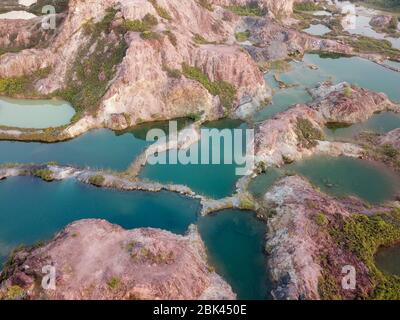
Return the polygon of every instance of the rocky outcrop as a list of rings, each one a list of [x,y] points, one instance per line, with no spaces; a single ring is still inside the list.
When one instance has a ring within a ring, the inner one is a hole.
[[[65,18],[65,14],[58,14],[56,18],[56,26],[59,26],[54,30],[46,30],[42,28],[42,23],[43,17],[39,17],[26,20],[19,19],[13,20],[12,19],[4,20],[0,19],[0,48],[4,51],[13,52],[40,46],[41,48],[48,47],[57,35],[62,25]]]
[[[278,114],[274,117],[263,122],[257,127],[255,139],[255,148],[256,162],[265,166],[280,165],[300,159],[304,157],[316,154],[342,155],[358,157],[362,156],[363,152],[361,147],[346,143],[324,141],[323,129],[327,123],[342,123],[351,124],[364,121],[377,112],[392,110],[398,112],[400,108],[388,100],[384,94],[357,87],[351,87],[347,84],[343,83],[335,86],[323,85],[311,92],[315,100],[307,105],[302,104],[296,105],[284,112]]]
[[[310,91],[315,100],[310,105],[310,107],[318,111],[322,116],[326,122],[330,122],[348,124],[352,124],[365,121],[375,113],[386,111],[400,111],[399,107],[390,101],[384,93],[377,93],[370,90],[353,86],[353,87],[346,83],[341,83],[337,85],[323,84],[316,89]]]
[[[236,297],[229,285],[208,266],[205,247],[195,227],[184,237],[156,229],[142,229],[126,230],[102,220],[83,220],[71,224],[46,245],[36,248],[22,250],[15,253],[6,269],[2,274],[1,291],[6,296],[9,288],[20,287],[20,298],[33,300],[40,299],[76,299],[80,300],[97,299],[105,300],[118,299],[232,299]],[[55,268],[55,285],[54,290],[41,286],[43,276],[42,267],[51,266]]]
[[[268,233],[266,247],[268,254],[268,265],[273,283],[272,295],[277,299],[321,299],[320,293],[324,288],[324,284],[328,283],[333,288],[337,288],[336,295],[348,299],[364,296],[371,288],[372,284],[369,277],[369,271],[362,261],[341,242],[337,242],[328,230],[341,229],[342,221],[350,217],[354,213],[372,214],[385,211],[382,207],[372,207],[354,198],[343,199],[339,200],[319,192],[306,179],[296,176],[291,176],[280,179],[264,196],[264,206],[274,213],[268,220]],[[348,265],[353,266],[357,273],[357,287],[353,290],[345,290],[340,286],[343,277],[342,268]]]
[[[393,21],[395,21],[396,17],[389,15],[376,15],[378,16],[374,16],[370,21],[370,25],[378,29],[384,29],[390,27],[392,23],[394,28],[394,26],[397,26],[393,29],[397,29],[397,28],[398,23],[394,24]]]
[[[153,3],[146,0],[84,0],[69,0],[69,9],[57,35],[48,47],[0,56],[0,77],[10,77],[28,75],[43,67],[52,67],[50,75],[36,84],[36,89],[43,94],[49,94],[57,90],[63,90],[75,82],[84,85],[87,81],[80,81],[76,69],[77,61],[84,61],[93,55],[96,45],[104,41],[109,45],[104,48],[117,47],[125,41],[128,48],[121,62],[111,70],[116,73],[111,77],[104,77],[108,74],[103,70],[99,70],[98,79],[106,82],[95,85],[106,89],[99,101],[93,101],[96,105],[84,107],[97,110],[97,124],[115,129],[125,128],[142,122],[173,118],[196,114],[203,114],[204,119],[216,119],[234,111],[235,107],[243,103],[251,102],[257,105],[270,95],[260,71],[250,56],[234,43],[234,30],[238,19],[234,15],[231,21],[224,19],[225,10],[219,7],[212,12],[196,1],[158,0]],[[220,95],[196,81],[178,73],[184,63],[197,68],[212,82],[224,81],[231,84],[236,90],[231,100],[232,107],[221,102]],[[143,38],[143,34],[134,30],[125,30],[124,24],[128,21],[140,20],[149,14],[156,18],[158,23],[147,31],[150,38]],[[90,32],[105,25],[94,25],[106,17],[110,8],[115,8],[117,12],[109,28],[92,39]],[[84,47],[94,39],[96,41],[89,49]],[[105,61],[113,57],[104,56]],[[17,24],[13,30],[18,33]],[[93,71],[85,69],[86,74]],[[124,30],[122,40],[120,33]]]
[[[268,17],[264,18],[246,17],[243,21],[242,30],[251,30],[251,35],[250,39],[258,45],[245,47],[254,59],[261,62],[271,60],[284,59],[294,55],[304,54],[307,51],[329,51],[347,54],[352,53],[353,49],[347,45],[334,40],[326,39],[322,39],[291,28],[280,24]]]
[[[396,129],[391,131],[384,135],[379,138],[378,143],[380,146],[389,145],[396,149],[400,152],[400,128],[398,128]]]

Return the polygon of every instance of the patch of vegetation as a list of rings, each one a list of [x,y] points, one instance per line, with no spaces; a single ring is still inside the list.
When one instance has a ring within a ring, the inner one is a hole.
[[[201,120],[202,118],[202,113],[198,112],[200,113],[191,113],[187,115],[187,118],[193,120],[191,121],[197,122]]]
[[[400,299],[400,277],[392,275],[385,274],[378,269],[375,264],[375,254],[380,247],[392,245],[400,241],[400,211],[398,210],[390,213],[386,213],[373,216],[368,216],[359,214],[346,219],[344,222],[342,230],[336,230],[335,234],[339,243],[344,243],[347,249],[357,255],[357,257],[363,261],[369,270],[369,274],[371,278],[373,286],[373,290],[368,298],[375,299]]]
[[[204,8],[212,12],[213,10],[214,12],[214,9],[212,3],[208,0],[197,0],[197,3]]]
[[[278,73],[282,73],[289,72],[292,68],[292,67],[289,60],[276,60],[268,62],[268,66],[269,70],[272,70]]]
[[[141,32],[149,31],[155,26],[159,23],[156,17],[150,14],[146,14],[142,20],[137,20],[139,19],[133,20],[125,20],[123,23],[123,27],[126,31]]]
[[[325,127],[331,130],[335,130],[343,128],[347,128],[351,126],[352,126],[352,124],[339,122],[329,122],[325,124]]]
[[[235,33],[235,37],[238,42],[243,42],[248,40],[251,34],[249,30],[245,30],[247,31],[239,32]]]
[[[120,279],[116,277],[112,277],[107,283],[107,286],[112,290],[117,290],[119,289],[121,285],[121,281]]]
[[[323,272],[323,274],[318,280],[318,291],[320,295],[320,297],[324,300],[342,300],[342,299],[336,280],[333,275],[328,272]]]
[[[49,75],[51,71],[51,67],[48,67],[39,69],[34,72],[30,76],[26,76],[5,78],[0,78],[0,95],[4,95],[12,97],[20,95],[37,97],[41,96],[36,91],[33,84],[37,81],[41,79],[45,78]]]
[[[7,260],[4,264],[3,267],[2,271],[0,273],[0,283],[9,277],[12,272],[12,271],[15,266],[15,258],[18,253],[26,249],[27,248],[23,245],[20,245],[12,251]]]
[[[51,182],[55,180],[54,179],[53,172],[51,170],[45,169],[38,169],[33,172],[34,176],[38,177],[47,182]]]
[[[384,144],[381,148],[381,152],[386,156],[390,158],[395,158],[400,154],[399,150],[398,150],[390,144]]]
[[[314,2],[310,1],[310,2],[299,3],[295,3],[294,6],[294,11],[314,11],[323,10],[323,7],[320,5]]]
[[[13,286],[8,287],[5,295],[5,300],[19,300],[23,299],[25,295],[25,291],[21,287],[17,285],[13,285]]]
[[[315,147],[317,144],[317,140],[323,140],[324,138],[322,131],[317,128],[315,128],[311,122],[307,119],[299,118],[298,120],[297,118],[296,128],[295,130],[299,140],[299,143],[302,147],[309,148]]]
[[[76,110],[76,115],[74,119],[79,119],[83,112],[93,112],[97,107],[99,102],[107,90],[110,81],[115,75],[117,65],[121,63],[127,49],[127,45],[124,39],[124,30],[114,30],[119,40],[115,41],[115,37],[107,37],[111,33],[112,23],[117,12],[114,8],[109,8],[102,20],[96,24],[89,20],[84,27],[85,33],[89,36],[88,40],[82,45],[72,66],[67,75],[67,84],[65,88],[57,91],[52,95],[60,97],[70,102]]]
[[[194,34],[192,38],[192,39],[195,43],[200,45],[205,44],[215,44],[215,42],[213,42],[209,41],[202,36],[198,34]]]
[[[170,30],[167,30],[163,32],[168,38],[172,45],[175,47],[177,46],[177,38],[175,34]]]
[[[142,39],[147,40],[157,40],[161,38],[161,35],[159,33],[151,31],[145,31],[143,32],[142,32],[140,36],[141,36]]]
[[[193,80],[197,81],[203,85],[213,96],[219,96],[222,104],[227,112],[231,107],[232,107],[235,99],[236,93],[236,88],[231,84],[225,81],[217,81],[213,82],[209,79],[207,75],[205,74],[198,68],[187,65],[185,62],[182,66],[182,74],[186,77]]]
[[[168,11],[164,8],[158,5],[158,4],[157,0],[148,0],[153,6],[157,13],[160,17],[170,21],[172,20],[172,18]]]
[[[391,42],[385,39],[380,40],[367,37],[363,36],[360,36],[356,39],[351,39],[347,40],[348,44],[352,46],[357,52],[362,53],[379,53],[385,55],[390,58],[395,59],[400,57],[400,50],[393,48]]]
[[[260,8],[257,2],[255,2],[248,5],[242,6],[229,6],[225,8],[236,14],[240,16],[263,16],[267,13],[265,9]]]
[[[100,175],[94,175],[90,177],[88,181],[89,181],[89,183],[95,186],[99,187],[103,186],[103,185],[105,181],[105,180],[104,176]]]
[[[353,93],[353,92],[351,88],[352,87],[346,86],[343,89],[343,95],[347,98],[351,98]]]
[[[253,210],[255,207],[255,205],[253,197],[249,194],[245,194],[240,196],[240,203],[239,207],[244,210]]]
[[[323,59],[338,59],[346,57],[351,57],[351,55],[343,54],[344,53],[328,52],[319,52],[319,57]]]
[[[315,217],[315,221],[320,227],[324,227],[328,225],[329,224],[329,220],[325,214],[323,213],[317,213]]]
[[[179,79],[182,77],[182,72],[180,70],[176,69],[172,69],[164,65],[163,66],[163,70],[167,73],[168,77],[172,78]]]
[[[28,83],[28,81],[26,77],[22,77],[16,78],[18,77],[14,77],[12,78],[0,78],[0,94],[3,95],[12,96],[23,93],[25,90]]]
[[[149,249],[144,247],[136,246],[136,249],[131,252],[131,256],[134,261],[139,262],[149,262],[153,264],[172,264],[175,260],[175,254],[173,251],[165,252],[160,252],[154,253]]]

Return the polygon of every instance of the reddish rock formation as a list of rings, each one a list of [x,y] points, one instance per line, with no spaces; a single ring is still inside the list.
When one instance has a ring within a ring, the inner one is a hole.
[[[335,122],[339,123],[352,124],[365,121],[375,113],[386,111],[400,111],[399,107],[390,101],[384,93],[377,93],[370,90],[353,86],[353,87],[345,83],[341,83],[335,86],[327,85],[322,85],[315,90],[311,90],[311,92],[316,101],[310,104],[310,107],[318,111],[326,121],[324,122]]]
[[[354,50],[347,45],[334,40],[326,39],[322,39],[296,30],[284,25],[280,24],[268,17],[263,18],[251,17],[246,17],[243,21],[242,29],[246,29],[251,30],[251,38],[258,46],[246,46],[246,48],[256,61],[260,61],[282,59],[286,58],[290,55],[304,54],[307,51],[330,51],[349,54]]]
[[[370,214],[386,211],[380,207],[372,207],[354,198],[343,199],[339,200],[319,192],[306,179],[296,176],[282,178],[264,195],[264,206],[275,213],[268,220],[268,233],[266,249],[269,254],[268,264],[273,284],[272,294],[277,299],[320,299],[319,288],[322,282],[331,279],[330,286],[338,288],[338,294],[347,299],[365,296],[372,286],[367,267],[359,260],[355,254],[347,249],[344,243],[338,243],[328,231],[341,224],[343,220],[349,217],[354,213],[363,213]],[[355,290],[341,290],[342,268],[348,265],[354,266],[357,273],[357,286]]]
[[[378,143],[380,146],[389,145],[400,151],[400,128],[398,128],[396,129],[391,131],[384,135],[380,137]]]
[[[82,47],[88,42],[87,25],[89,21],[98,22],[105,16],[107,9],[114,7],[119,10],[106,41],[115,46],[118,39],[117,31],[125,20],[141,20],[147,13],[157,17],[158,23],[152,31],[158,35],[153,39],[143,39],[138,32],[127,32],[124,37],[128,47],[126,55],[119,66],[116,75],[110,82],[107,91],[98,105],[97,123],[120,129],[141,122],[172,118],[203,113],[205,119],[216,119],[227,113],[221,105],[219,98],[211,94],[198,82],[183,77],[171,77],[167,70],[181,70],[183,63],[197,67],[213,81],[227,81],[238,90],[234,98],[234,107],[249,101],[257,105],[269,95],[264,79],[256,64],[247,53],[234,43],[234,31],[237,18],[229,22],[224,19],[224,10],[220,7],[211,12],[194,0],[183,1],[173,0],[158,0],[157,4],[167,12],[168,16],[161,17],[154,6],[147,0],[120,1],[114,0],[70,0],[67,15],[57,36],[48,48],[43,48],[12,54],[6,54],[0,57],[0,77],[6,77],[28,75],[43,67],[52,67],[50,75],[36,84],[36,88],[45,95],[65,87],[68,76],[74,73],[73,67]],[[197,34],[204,38],[203,45],[193,40]],[[115,123],[118,114],[123,116],[124,122]],[[18,24],[12,31],[18,32]],[[90,54],[94,47],[84,53]],[[104,37],[100,35],[99,42]],[[7,37],[0,40],[7,41]]]
[[[228,284],[207,265],[207,259],[204,245],[194,226],[187,236],[180,236],[164,231],[153,229],[124,230],[103,220],[83,220],[71,224],[51,241],[42,247],[19,251],[12,259],[10,264],[2,274],[5,278],[1,283],[0,294],[6,294],[10,287],[17,285],[24,299],[192,299],[234,299],[235,295]],[[49,265],[56,268],[56,290],[44,290],[41,285],[43,276],[42,268]]]
[[[56,20],[56,24],[59,28],[55,30],[45,30],[41,27],[42,23],[42,17],[26,20],[19,19],[13,20],[9,19],[5,20],[0,19],[0,47],[5,51],[11,51],[9,52],[35,47],[45,47],[49,46],[51,41],[53,41],[63,23],[66,14],[58,14]]]
[[[393,29],[397,29],[398,22],[395,20],[398,18],[397,17],[389,15],[377,15],[372,18],[370,22],[370,25],[379,29],[382,29],[387,28],[391,26],[392,23],[394,27],[394,22],[392,21],[396,21],[396,26],[397,27]]]
[[[334,122],[351,124],[366,120],[376,112],[392,110],[398,112],[400,108],[391,102],[384,94],[357,87],[352,87],[343,83],[335,86],[323,85],[311,92],[315,100],[307,105],[302,104],[296,105],[270,119],[268,119],[259,125],[256,132],[255,147],[256,161],[265,165],[281,165],[288,161],[298,160],[304,157],[319,153],[334,155],[362,156],[362,149],[354,145],[345,143],[323,141],[323,128],[326,124]]]

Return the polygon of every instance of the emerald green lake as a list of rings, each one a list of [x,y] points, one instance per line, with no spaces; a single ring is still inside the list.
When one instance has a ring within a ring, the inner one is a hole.
[[[63,101],[53,100],[29,100],[15,99],[0,97],[0,125],[11,127],[41,129],[51,127],[56,127],[68,124],[75,113],[75,111],[69,103]]]
[[[262,121],[269,118],[273,117],[276,113],[282,112],[286,110],[291,106],[295,104],[302,103],[306,103],[311,101],[312,99],[306,90],[300,87],[293,87],[295,88],[284,89],[279,91],[273,95],[272,99],[272,103],[258,112],[253,117],[254,121]]]
[[[99,168],[119,170],[125,170],[134,159],[150,144],[146,141],[136,137],[129,132],[119,135],[114,132],[109,130],[102,129],[92,131],[72,140],[53,144],[30,142],[28,143],[22,142],[0,141],[0,163],[44,163],[54,161],[64,165],[85,166],[89,166],[93,168]]]
[[[197,223],[208,250],[210,261],[221,275],[229,282],[240,299],[266,299],[269,286],[266,268],[266,257],[263,251],[265,229],[265,225],[256,219],[254,214],[233,210],[227,210],[217,215],[198,218],[200,207],[199,202],[174,193],[123,192],[114,190],[100,189],[71,180],[47,183],[33,177],[16,177],[0,181],[0,265],[5,261],[10,252],[21,244],[32,245],[39,241],[47,240],[70,223],[77,220],[91,218],[100,218],[128,229],[143,227],[159,228],[183,235],[190,224]]]
[[[275,182],[277,178],[282,177],[286,174],[296,173],[304,176],[308,179],[323,192],[340,197],[351,195],[357,196],[371,203],[379,203],[393,198],[400,187],[400,180],[399,176],[390,170],[382,166],[358,159],[343,157],[334,158],[330,157],[315,157],[288,165],[280,169],[269,169],[266,173],[261,175],[254,180],[250,187],[250,191],[259,197],[263,195],[268,188]]]
[[[305,32],[312,35],[321,36],[326,34],[332,31],[331,30],[331,29],[322,24],[315,24],[317,25],[312,25],[308,28],[303,30]]]
[[[224,159],[224,139],[221,139],[220,146],[214,145],[210,142],[209,154],[210,164],[201,164],[200,160],[198,165],[191,163],[186,165],[182,164],[173,164],[169,163],[168,152],[160,155],[165,155],[168,160],[166,164],[156,164],[152,165],[148,164],[143,168],[140,174],[141,178],[164,183],[173,183],[187,185],[198,193],[217,198],[225,197],[231,195],[235,190],[236,183],[240,176],[235,175],[238,167],[234,162],[231,164],[225,164]],[[205,127],[219,129],[227,129],[232,130],[235,129],[247,129],[246,125],[237,121],[228,120],[210,123]],[[221,159],[220,164],[212,164],[211,161],[213,154],[218,151],[221,155]],[[197,151],[199,155],[198,159],[201,159],[202,150],[200,142],[193,146]]]
[[[199,229],[203,239],[207,246],[208,250],[209,259],[215,267],[217,272],[225,278],[231,285],[235,293],[237,293],[239,299],[255,299],[260,300],[269,298],[270,284],[268,280],[266,255],[264,253],[266,226],[255,218],[255,215],[249,212],[244,212],[236,210],[227,210],[217,214],[201,218],[199,222]]]
[[[289,72],[281,75],[281,79],[285,82],[291,84],[300,84],[304,87],[313,87],[322,81],[331,80],[336,83],[345,81],[349,83],[370,89],[379,92],[383,92],[387,94],[389,98],[400,103],[400,73],[388,69],[370,61],[356,57],[342,57],[337,59],[329,58],[322,58],[316,54],[306,54],[304,57],[304,62],[291,62],[293,69]],[[319,67],[315,70],[308,67],[310,64]]]
[[[382,271],[386,273],[395,275],[400,276],[400,247],[399,245],[391,247],[379,249],[375,257],[375,262],[378,268]]]
[[[285,89],[277,90],[272,99],[272,103],[255,114],[253,118],[257,123],[272,117],[276,114],[286,110],[291,106],[298,103],[306,103],[312,100],[311,96],[307,93],[307,88],[312,88],[318,85],[318,83],[329,80],[338,83],[344,81],[379,92],[384,92],[394,101],[400,101],[400,73],[388,69],[367,60],[356,57],[349,58],[343,57],[335,59],[331,58],[322,58],[316,54],[305,54],[303,62],[290,62],[291,70],[285,73],[279,74],[280,79],[289,85],[295,86]],[[325,133],[329,138],[334,139],[352,138],[357,134],[363,131],[372,131],[378,133],[385,133],[396,128],[400,127],[400,116],[391,112],[384,112],[373,116],[368,121],[345,128],[341,128],[333,130],[327,128]],[[268,73],[265,77],[268,84],[276,89],[276,82],[273,77],[273,73]],[[310,68],[309,65],[315,65],[317,69]],[[393,65],[397,62],[391,62]]]
[[[384,112],[382,113],[376,114],[366,121],[361,123],[354,124],[348,127],[332,129],[326,128],[325,131],[326,136],[331,139],[344,140],[354,138],[358,134],[362,132],[372,132],[376,133],[383,134],[400,127],[400,115],[392,112]]]
[[[367,60],[356,57],[335,59],[329,58],[322,58],[318,55],[314,54],[309,54],[304,56],[304,62],[317,65],[320,69],[315,72],[325,78],[332,77],[335,82],[340,82],[344,81],[353,84],[379,92],[383,92],[387,94],[389,98],[400,103],[400,73],[391,70]]]
[[[40,240],[47,240],[70,223],[77,220],[89,218],[100,218],[119,225],[127,229],[142,227],[150,227],[168,230],[175,233],[184,234],[189,225],[196,222],[200,206],[199,202],[174,193],[164,192],[157,193],[135,192],[124,192],[106,189],[101,189],[79,183],[74,180],[47,183],[35,178],[27,177],[17,177],[0,181],[0,265],[4,260],[11,250],[21,244],[31,245]]]

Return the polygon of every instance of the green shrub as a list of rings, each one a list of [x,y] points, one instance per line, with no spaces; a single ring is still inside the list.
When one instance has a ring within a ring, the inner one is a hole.
[[[347,86],[345,86],[343,90],[343,95],[348,98],[351,98],[352,96],[353,91],[352,91],[351,87]]]
[[[213,82],[209,79],[207,75],[205,74],[198,68],[187,65],[185,62],[182,66],[182,72],[184,76],[190,79],[197,81],[203,85],[212,95],[220,97],[221,103],[224,107],[226,111],[232,107],[237,91],[235,87],[231,84],[225,81],[217,81]]]
[[[144,18],[141,20],[135,19],[137,20],[125,20],[123,23],[123,27],[126,31],[141,32],[149,31],[155,26],[159,23],[156,17],[150,14],[146,14]]]
[[[197,1],[199,4],[200,5],[206,9],[210,11],[214,11],[214,9],[212,3],[209,2],[209,0],[197,0]]]
[[[115,277],[111,278],[107,283],[108,287],[112,290],[118,290],[120,288],[121,282],[119,278]]]
[[[320,129],[315,128],[311,122],[307,119],[306,119],[301,118],[297,119],[296,129],[295,130],[299,140],[299,143],[302,147],[309,148],[315,147],[317,144],[317,140],[321,140],[324,138],[323,134]]]
[[[159,37],[161,37],[159,33],[151,31],[145,31],[140,34],[142,35],[140,35],[142,39],[147,40],[156,40],[161,38]]]
[[[357,39],[353,40],[354,39],[348,40],[349,45],[350,45],[357,51],[361,53],[379,53],[395,59],[400,57],[400,50],[393,48],[392,43],[385,39],[375,39],[363,36],[359,36]]]
[[[168,20],[172,20],[172,18],[168,11],[164,8],[158,5],[157,0],[149,0],[149,1],[153,6],[157,13],[160,17],[165,19]]]
[[[101,175],[94,175],[89,178],[89,183],[95,186],[99,187],[103,186],[104,182],[105,182],[105,178]]]
[[[398,150],[391,145],[389,144],[384,144],[381,148],[381,152],[386,156],[390,158],[396,158],[399,154],[400,153],[399,150]]]
[[[322,227],[327,226],[329,224],[329,220],[328,219],[324,213],[318,213],[315,217],[315,221],[317,224],[318,225]]]
[[[50,182],[54,180],[53,172],[51,170],[45,169],[41,169],[34,171],[34,173],[35,176],[40,178],[45,181]]]
[[[202,36],[198,34],[194,34],[194,37],[193,35],[192,39],[196,44],[208,44],[209,42]]]
[[[253,199],[251,195],[247,194],[246,195],[242,195],[240,198],[240,205],[239,207],[244,210],[252,210],[255,208],[255,204]]]
[[[380,247],[394,244],[400,242],[400,211],[395,211],[390,213],[381,214],[373,216],[359,215],[355,215],[345,220],[343,228],[344,229],[334,234],[342,234],[338,241],[344,242],[347,248],[358,256],[366,265],[369,271],[374,288],[369,297],[373,299],[400,299],[400,277],[385,274],[378,269],[375,264],[375,254]]]
[[[243,32],[237,32],[235,35],[236,40],[240,42],[243,42],[248,40],[250,36],[250,32],[251,31],[247,30]]]
[[[14,285],[9,287],[8,286],[5,298],[7,300],[16,300],[23,299],[25,295],[25,291],[19,286],[18,285]]]
[[[223,105],[226,110],[232,107],[236,96],[237,91],[235,87],[233,85],[228,82],[224,81],[218,81],[214,83],[217,87],[218,94],[221,100],[222,105]]]
[[[163,70],[167,73],[168,77],[179,79],[181,78],[182,74],[182,72],[181,71],[177,69],[173,69],[169,68],[168,67],[164,65],[163,68]]]
[[[0,94],[5,95],[11,96],[14,95],[24,92],[27,84],[27,79],[24,77],[17,78],[16,77],[12,78],[1,78],[0,81]]]
[[[254,4],[251,4],[243,6],[230,6],[226,7],[227,9],[240,16],[264,16],[266,13],[266,11],[260,8],[257,3],[252,3]]]

